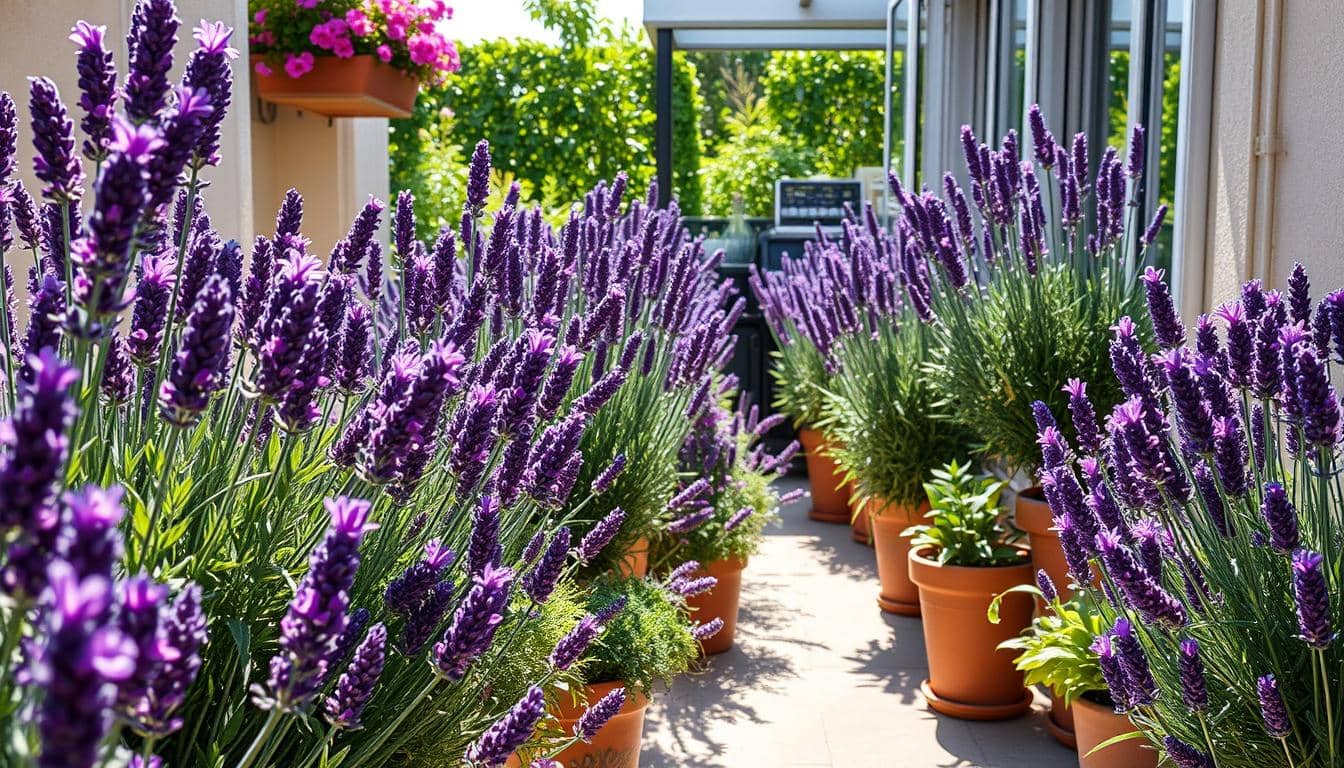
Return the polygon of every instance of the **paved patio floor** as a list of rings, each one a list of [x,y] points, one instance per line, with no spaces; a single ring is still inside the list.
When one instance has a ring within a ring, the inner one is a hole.
[[[1077,768],[1077,755],[1056,743],[1045,729],[1047,699],[1039,694],[1032,713],[1013,721],[973,724],[932,713],[917,690],[927,671],[920,621],[884,614],[876,607],[877,581],[872,550],[850,541],[848,527],[811,522],[805,515],[810,503],[805,498],[783,509],[782,524],[769,528],[762,550],[750,563],[743,579],[743,603],[735,648],[708,661],[703,671],[677,680],[670,691],[659,694],[648,711],[642,768],[747,768],[789,766],[829,766],[848,768],[944,768],[967,766],[986,768]],[[798,487],[800,480],[786,479],[786,487]]]

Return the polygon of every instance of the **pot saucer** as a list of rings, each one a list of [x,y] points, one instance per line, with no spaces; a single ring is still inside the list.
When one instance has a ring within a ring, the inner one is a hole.
[[[922,614],[918,602],[912,603],[899,601],[881,596],[877,597],[877,603],[882,611],[899,615],[914,617],[918,617]]]
[[[1024,689],[1022,698],[1018,702],[1004,705],[982,705],[959,702],[940,697],[932,689],[927,679],[920,684],[920,689],[930,708],[942,714],[961,719],[982,721],[1011,719],[1022,715],[1030,710],[1033,700],[1033,693],[1028,689]]]

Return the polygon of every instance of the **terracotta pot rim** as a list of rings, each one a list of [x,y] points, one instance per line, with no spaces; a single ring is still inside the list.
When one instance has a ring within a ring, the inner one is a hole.
[[[971,566],[941,565],[924,555],[931,547],[911,549],[909,558],[910,578],[921,589],[947,593],[969,595],[987,594],[994,595],[1018,584],[1031,582],[1033,578],[1032,564],[1028,558],[1022,563],[991,566]],[[1029,550],[1018,547],[1025,557]]]
[[[1048,503],[1044,501],[1041,486],[1033,486],[1018,492],[1013,511],[1013,522],[1016,527],[1034,536],[1042,536],[1059,537]]]
[[[717,567],[724,570],[743,570],[749,564],[749,556],[739,557],[732,556],[708,561],[702,561],[700,564],[700,571],[706,571],[712,567]]]
[[[916,503],[900,502],[890,502],[881,497],[871,497],[864,502],[864,513],[868,514],[875,519],[889,519],[904,516],[905,519],[917,519],[931,508],[926,498]],[[896,514],[886,514],[893,510]]]
[[[614,680],[588,683],[559,697],[554,713],[557,720],[562,722],[575,721],[582,715],[588,706],[594,704],[604,696],[617,688],[625,687],[626,691],[626,700],[617,715],[622,715],[645,709],[649,706],[650,699],[629,686],[622,680]],[[572,694],[577,691],[584,692],[584,704],[573,702]]]

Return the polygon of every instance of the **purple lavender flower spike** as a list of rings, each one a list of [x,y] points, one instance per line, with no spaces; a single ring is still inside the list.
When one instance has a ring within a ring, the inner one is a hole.
[[[360,717],[372,694],[383,669],[386,650],[386,628],[381,622],[371,627],[367,635],[356,650],[346,670],[338,680],[334,689],[325,702],[327,720],[334,728],[352,730],[361,728]]]
[[[281,263],[279,274],[275,276],[260,327],[258,357],[254,378],[256,388],[265,400],[276,402],[283,398],[298,378],[305,349],[315,326],[321,283],[317,272],[318,262],[314,257],[291,251]]]
[[[570,529],[561,527],[553,536],[543,555],[536,565],[523,579],[522,584],[524,590],[534,602],[543,603],[549,598],[558,582],[568,554],[571,541]]]
[[[1070,379],[1062,390],[1069,395],[1069,410],[1077,437],[1078,446],[1085,454],[1096,455],[1101,451],[1102,443],[1094,407],[1086,393],[1086,383],[1078,379]]]
[[[1164,271],[1149,266],[1142,277],[1150,316],[1158,343],[1164,348],[1171,349],[1182,346],[1185,342],[1185,330],[1176,311],[1169,289],[1164,280]]]
[[[155,365],[159,358],[167,311],[174,282],[175,264],[169,257],[149,254],[143,261],[143,274],[136,288],[136,295],[127,342],[128,352],[132,360],[142,367]]]
[[[1252,387],[1252,392],[1259,400],[1268,400],[1277,395],[1282,384],[1282,370],[1279,339],[1281,325],[1277,320],[1275,311],[1268,309],[1257,320],[1255,339],[1255,351]],[[1277,294],[1271,293],[1267,307],[1278,307]]]
[[[33,163],[35,176],[45,184],[42,191],[43,197],[58,203],[74,201],[82,197],[85,176],[74,146],[73,124],[54,84],[50,79],[42,77],[30,79],[30,99],[31,127],[35,152]]]
[[[79,76],[80,106],[84,113],[80,126],[87,137],[81,148],[85,156],[96,162],[104,156],[106,143],[111,137],[111,118],[114,113],[117,96],[116,85],[117,74],[111,51],[104,44],[106,26],[94,26],[82,20],[77,22],[68,38],[80,48],[77,54],[77,69]]]
[[[625,467],[627,462],[625,454],[621,452],[612,461],[594,480],[592,484],[592,492],[596,495],[601,495],[610,489]]]
[[[597,702],[589,706],[580,718],[575,728],[575,735],[585,742],[590,742],[614,716],[620,712],[626,701],[627,697],[626,688],[615,688]]]
[[[1146,655],[1135,633],[1132,623],[1126,618],[1122,616],[1117,618],[1112,629],[1112,638],[1127,682],[1130,704],[1134,706],[1147,706],[1154,702],[1158,693],[1157,685],[1152,676]]]
[[[178,295],[175,321],[180,321],[185,319],[206,281],[216,270],[217,259],[222,249],[222,244],[216,232],[208,229],[195,233],[184,256],[178,288]]]
[[[1233,532],[1222,497],[1219,491],[1213,475],[1206,463],[1202,461],[1194,466],[1193,473],[1196,488],[1214,525],[1220,536],[1227,538],[1231,536]]]
[[[507,605],[509,590],[514,575],[510,570],[488,566],[473,578],[474,584],[458,606],[451,624],[441,640],[433,649],[434,663],[438,673],[451,680],[461,680],[473,662],[490,647]]]
[[[1298,402],[1296,409],[1301,414],[1303,434],[1308,444],[1324,448],[1333,447],[1340,439],[1340,400],[1330,381],[1326,360],[1320,357],[1312,345],[1301,343],[1294,348],[1296,373],[1295,394]]]
[[[489,194],[489,180],[491,161],[488,142],[482,138],[474,148],[468,171],[467,203],[475,215],[480,213]]]
[[[1301,637],[1312,649],[1323,649],[1329,646],[1336,636],[1332,626],[1329,590],[1322,568],[1323,555],[1299,548],[1292,555],[1293,587]]]
[[[572,414],[593,415],[610,401],[627,379],[627,372],[620,368],[615,368],[609,371],[582,395],[574,400],[572,407]]]
[[[500,768],[515,751],[533,737],[533,733],[545,712],[545,701],[542,689],[533,685],[518,703],[498,721],[489,727],[467,751],[466,758],[471,765],[486,768]]]
[[[685,534],[701,526],[713,516],[714,510],[712,506],[707,506],[689,513],[668,523],[666,529],[669,533],[678,534]]]
[[[498,566],[502,553],[499,537],[499,504],[496,498],[490,495],[483,495],[473,515],[473,525],[467,551],[467,571],[472,574],[482,573],[487,566]]]
[[[137,647],[135,671],[118,687],[115,707],[119,715],[134,724],[137,719],[137,710],[148,707],[147,695],[152,681],[162,668],[163,660],[159,647],[160,616],[163,611],[167,588],[142,574],[128,579],[121,584],[116,627]]]
[[[372,368],[371,316],[366,306],[358,302],[352,302],[347,310],[343,330],[340,337],[340,348],[336,370],[335,381],[339,389],[344,393],[350,395],[360,394],[367,389],[367,381]]]
[[[579,560],[586,564],[591,563],[617,534],[625,518],[625,512],[619,508],[615,508],[604,517],[582,538],[576,554]]]
[[[622,594],[594,614],[599,623],[605,625],[618,615],[623,611],[628,602],[628,597]]]
[[[201,608],[201,590],[196,584],[189,584],[177,597],[160,618],[160,638],[157,649],[165,663],[157,672],[150,683],[148,694],[135,709],[135,728],[143,734],[163,737],[182,727],[182,720],[172,716],[175,710],[185,701],[187,690],[195,679],[202,664],[200,650],[207,642],[207,620]]]
[[[39,630],[28,672],[45,693],[35,711],[36,729],[42,748],[36,763],[40,768],[95,765],[101,743],[111,724],[111,706],[115,699],[117,685],[136,672],[136,645],[110,623],[111,585],[105,576],[82,578],[67,562],[56,560],[48,569],[51,598],[43,608],[43,627]]]
[[[1123,542],[1119,533],[1115,531],[1105,531],[1097,536],[1096,543],[1107,572],[1120,589],[1128,603],[1147,620],[1168,627],[1179,627],[1184,625],[1187,619],[1185,610],[1178,600],[1166,591],[1159,582],[1160,575],[1150,573],[1139,563],[1134,554]]]
[[[1149,225],[1140,238],[1141,245],[1146,248],[1151,246],[1157,239],[1160,234],[1163,225],[1168,212],[1168,206],[1165,204],[1161,204],[1156,211]]]
[[[1323,298],[1316,304],[1316,309],[1311,321],[1311,328],[1313,343],[1321,360],[1329,360],[1331,355],[1332,321],[1332,306],[1328,298]]]
[[[184,85],[193,89],[206,91],[213,111],[202,120],[202,130],[194,150],[196,168],[205,165],[218,165],[222,122],[230,105],[233,78],[229,62],[238,57],[238,52],[227,44],[233,30],[221,22],[201,22],[192,34],[199,47],[192,52],[186,66],[183,78]]]
[[[1214,764],[1211,758],[1205,753],[1174,736],[1167,735],[1163,739],[1163,744],[1168,756],[1177,768],[1213,768]]]
[[[1213,431],[1212,416],[1209,406],[1204,401],[1186,350],[1181,346],[1169,350],[1159,361],[1169,388],[1179,430],[1188,450],[1201,454],[1211,453],[1213,449]]]
[[[129,65],[124,88],[126,113],[134,122],[142,123],[152,121],[164,107],[170,86],[168,76],[173,64],[173,51],[177,41],[177,31],[180,25],[172,0],[140,0],[134,11],[127,39],[129,54]]]
[[[333,649],[347,627],[348,592],[353,585],[360,558],[358,549],[365,532],[376,526],[367,522],[371,506],[367,501],[343,497],[324,499],[324,505],[331,517],[331,523],[323,540],[310,554],[308,571],[298,585],[281,624],[280,651],[271,659],[266,687],[253,686],[254,699],[261,708],[286,710],[305,707],[327,675]]]
[[[726,532],[731,532],[737,528],[755,513],[755,509],[751,507],[745,507],[735,512],[724,524],[722,529]]]
[[[1201,659],[1199,643],[1195,640],[1187,638],[1181,641],[1179,648],[1179,667],[1183,702],[1192,712],[1202,712],[1208,708],[1208,696],[1203,664]]]
[[[1266,731],[1272,738],[1283,739],[1292,734],[1292,723],[1286,706],[1280,692],[1276,677],[1272,673],[1257,678],[1257,694],[1263,721]]]
[[[1116,652],[1111,635],[1103,634],[1096,637],[1090,647],[1097,656],[1101,672],[1117,712],[1127,711],[1131,706],[1127,681],[1119,657]]]
[[[574,346],[566,344],[557,351],[552,369],[543,388],[538,407],[538,417],[544,420],[550,419],[558,410],[570,388],[579,365],[584,357]]]
[[[115,332],[108,342],[107,356],[100,388],[104,401],[115,407],[127,404],[134,394],[135,375],[130,362],[126,339]]]
[[[1310,282],[1304,266],[1299,262],[1294,262],[1288,281],[1288,304],[1289,316],[1292,322],[1301,323],[1305,326],[1311,321]]]
[[[1277,483],[1267,483],[1264,487],[1261,512],[1269,531],[1271,548],[1284,554],[1292,552],[1299,544],[1300,539],[1298,515],[1283,486]]]
[[[189,426],[195,423],[208,403],[211,395],[226,384],[224,365],[228,358],[230,333],[234,313],[226,281],[217,275],[209,278],[188,316],[180,347],[168,376],[161,386],[159,394],[160,411],[164,419],[177,426]]]
[[[16,166],[18,135],[18,116],[16,106],[8,92],[0,91],[0,186],[9,190],[12,176]],[[21,182],[14,182],[14,191],[22,190]],[[19,228],[23,229],[24,225],[20,223]],[[28,247],[33,247],[30,241]],[[16,217],[21,218],[16,212]]]
[[[1262,468],[1266,466],[1266,424],[1264,408],[1258,403],[1252,406],[1250,428],[1255,466]]]
[[[595,616],[590,614],[584,616],[568,634],[558,642],[550,657],[550,663],[553,668],[559,670],[567,670],[577,661],[596,637],[602,626]]]
[[[492,385],[472,387],[459,409],[460,422],[455,418],[453,434],[456,440],[448,460],[449,469],[459,478],[460,486],[465,490],[475,485],[484,469],[484,461],[494,443],[493,428],[499,405],[499,398]]]
[[[170,201],[180,182],[180,176],[188,166],[205,126],[206,119],[214,112],[207,94],[204,90],[181,87],[176,90],[175,103],[156,120],[164,143],[148,162],[148,169],[150,201],[146,208],[157,211]]]
[[[398,194],[393,219],[394,246],[398,257],[409,263],[414,251],[415,235],[416,224],[414,210],[414,197],[408,190],[402,190]]]
[[[123,489],[118,485],[106,489],[91,485],[77,492],[67,492],[62,496],[67,512],[67,523],[60,532],[57,542],[57,549],[61,558],[67,562],[82,576],[101,575],[111,580],[114,566],[120,560],[122,552],[120,537],[116,529],[123,515],[122,499]]]
[[[1054,603],[1058,598],[1057,588],[1048,573],[1043,569],[1039,569],[1036,574],[1036,583],[1044,599],[1048,603]]]
[[[299,235],[302,223],[304,205],[302,196],[296,189],[290,188],[285,193],[277,213],[273,244],[278,248],[283,248],[285,240],[290,237]]]

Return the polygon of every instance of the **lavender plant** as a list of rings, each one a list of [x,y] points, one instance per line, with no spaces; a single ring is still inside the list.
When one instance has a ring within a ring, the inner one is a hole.
[[[1113,320],[1143,307],[1135,257],[1144,258],[1166,213],[1163,208],[1145,232],[1132,220],[1142,186],[1143,130],[1135,130],[1127,161],[1108,148],[1094,174],[1090,174],[1086,136],[1079,133],[1067,147],[1054,140],[1037,107],[1029,110],[1034,153],[1024,159],[1016,132],[1008,132],[997,151],[979,142],[967,126],[960,134],[970,181],[969,197],[950,173],[943,176],[943,194],[905,190],[893,175],[892,192],[905,213],[898,223],[900,255],[914,284],[907,292],[917,313],[934,321],[936,353],[928,369],[943,397],[958,404],[949,415],[976,436],[983,454],[1002,463],[1008,471],[1037,469],[1036,425],[1030,404],[1039,400],[1061,413],[1069,403],[1064,388],[1072,376],[1088,381],[1091,401],[1104,410],[1122,398],[1119,389],[1100,373],[1108,368],[1104,342]],[[1146,327],[1137,341],[1150,346]]]
[[[603,189],[558,240],[536,212],[515,212],[510,201],[483,226],[488,152],[478,148],[462,226],[425,244],[414,236],[414,201],[404,192],[395,203],[389,259],[374,236],[385,205],[372,199],[324,261],[302,234],[302,197],[287,194],[272,236],[256,238],[249,253],[212,227],[204,196],[234,75],[228,27],[203,22],[178,84],[169,79],[180,23],[170,0],[140,0],[132,16],[123,86],[110,97],[105,34],[94,25],[75,28],[90,175],[76,154],[75,119],[49,80],[32,80],[30,105],[41,207],[12,180],[18,117],[11,97],[0,95],[0,245],[9,249],[9,212],[33,261],[28,278],[29,321],[22,334],[3,301],[4,429],[0,431],[0,511],[3,515],[0,763],[85,766],[110,763],[234,766],[403,763],[417,747],[494,766],[531,737],[538,692],[575,676],[556,648],[582,624],[566,586],[580,565],[598,560],[619,531],[623,512],[601,510],[622,479],[657,486],[655,463],[607,480],[601,496],[582,475],[609,471],[615,454],[643,458],[642,445],[609,434],[613,396],[640,360],[659,408],[682,417],[698,380],[722,354],[723,299],[673,212],[644,208],[618,219],[621,192]],[[659,318],[649,344],[612,346],[627,315]],[[637,234],[668,245],[639,262]],[[682,441],[664,421],[671,456]],[[643,286],[624,304],[616,286]]]
[[[786,417],[780,413],[761,419],[757,406],[747,408],[743,399],[735,410],[729,410],[730,392],[736,389],[736,378],[729,376],[718,387],[718,398],[702,412],[681,448],[679,460],[683,475],[677,494],[669,505],[676,516],[654,542],[655,571],[677,560],[706,564],[720,560],[745,560],[757,551],[765,527],[777,516],[779,505],[801,495],[801,489],[781,495],[772,488],[771,482],[784,471],[799,447],[795,440],[777,454],[769,454],[760,442],[763,436]]]
[[[1285,294],[1263,288],[1257,280],[1244,285],[1240,299],[1199,320],[1191,334],[1180,322],[1168,292],[1151,273],[1145,277],[1150,323],[1163,350],[1150,358],[1138,344],[1136,323],[1125,317],[1116,324],[1108,351],[1126,401],[1113,407],[1097,442],[1070,446],[1053,437],[1043,439],[1042,466],[1056,488],[1051,504],[1075,583],[1091,585],[1094,568],[1104,579],[1098,599],[1107,623],[1096,643],[1111,697],[1177,765],[1234,767],[1260,765],[1322,766],[1339,764],[1343,735],[1340,717],[1341,659],[1336,627],[1341,592],[1339,564],[1341,491],[1338,480],[1341,404],[1329,378],[1331,361],[1344,359],[1344,303],[1336,291],[1312,307],[1307,276],[1298,264]],[[1095,423],[1078,427],[1090,435]]]

